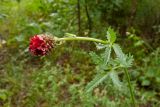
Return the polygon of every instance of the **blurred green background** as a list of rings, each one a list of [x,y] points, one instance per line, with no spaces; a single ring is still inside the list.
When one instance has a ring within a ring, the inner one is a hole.
[[[141,107],[160,107],[160,0],[0,0],[0,107],[130,107],[130,98],[125,96],[123,93],[119,92],[110,80],[105,83],[101,84],[93,90],[93,92],[88,94],[84,93],[84,89],[87,83],[91,81],[96,73],[96,65],[92,60],[89,53],[94,50],[97,54],[101,53],[95,49],[95,43],[79,42],[66,43],[58,47],[48,55],[44,57],[39,57],[33,56],[28,52],[29,38],[36,34],[49,33],[58,37],[63,37],[67,33],[72,33],[81,36],[87,36],[102,39],[106,39],[106,29],[111,26],[117,32],[118,38],[117,42],[122,46],[124,52],[131,53],[134,57],[133,67],[129,69],[132,82],[135,90],[137,103]],[[119,77],[123,82],[127,84],[124,78],[123,74],[119,75]]]

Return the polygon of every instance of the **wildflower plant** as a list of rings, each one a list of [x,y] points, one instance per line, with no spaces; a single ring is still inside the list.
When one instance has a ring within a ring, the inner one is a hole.
[[[128,84],[128,87],[130,92],[131,100],[134,106],[136,106],[134,95],[134,91],[133,91],[131,83],[129,74],[127,68],[131,67],[133,61],[133,57],[130,55],[128,55],[124,54],[119,44],[115,43],[116,39],[116,34],[113,29],[109,28],[108,27],[106,38],[106,40],[102,40],[88,37],[78,37],[75,35],[67,33],[66,36],[67,37],[59,38],[55,37],[46,35],[45,34],[37,35],[33,36],[30,40],[30,42],[29,51],[34,55],[42,56],[46,55],[60,43],[64,43],[67,41],[75,41],[79,40],[84,41],[91,41],[96,43],[97,49],[104,50],[104,51],[100,56],[95,53],[96,52],[91,52],[90,55],[93,60],[93,61],[97,66],[98,73],[95,77],[91,82],[87,84],[86,88],[86,92],[90,92],[96,87],[100,84],[104,82],[110,76],[114,84],[118,86],[120,90],[122,88],[121,85],[122,85],[118,77],[118,75],[116,72],[116,70],[123,70],[126,76]]]

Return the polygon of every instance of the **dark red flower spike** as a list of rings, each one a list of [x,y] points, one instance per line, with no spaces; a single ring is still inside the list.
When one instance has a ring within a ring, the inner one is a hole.
[[[54,39],[53,39],[49,36],[42,34],[40,35],[36,35],[30,38],[30,41],[29,50],[33,55],[42,56],[46,55],[54,46]]]

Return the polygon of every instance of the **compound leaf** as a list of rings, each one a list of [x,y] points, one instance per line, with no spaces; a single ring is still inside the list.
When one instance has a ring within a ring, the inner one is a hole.
[[[98,73],[100,74],[96,75],[96,77],[89,83],[88,84],[86,87],[86,92],[90,92],[91,91],[101,83],[108,77],[108,73]]]

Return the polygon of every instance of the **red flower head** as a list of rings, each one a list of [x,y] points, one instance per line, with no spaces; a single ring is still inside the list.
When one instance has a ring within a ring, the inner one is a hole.
[[[54,39],[53,39],[50,37],[46,35],[42,34],[40,35],[36,35],[30,38],[30,40],[29,51],[34,55],[38,55],[42,56],[45,55],[53,48],[54,44]]]

